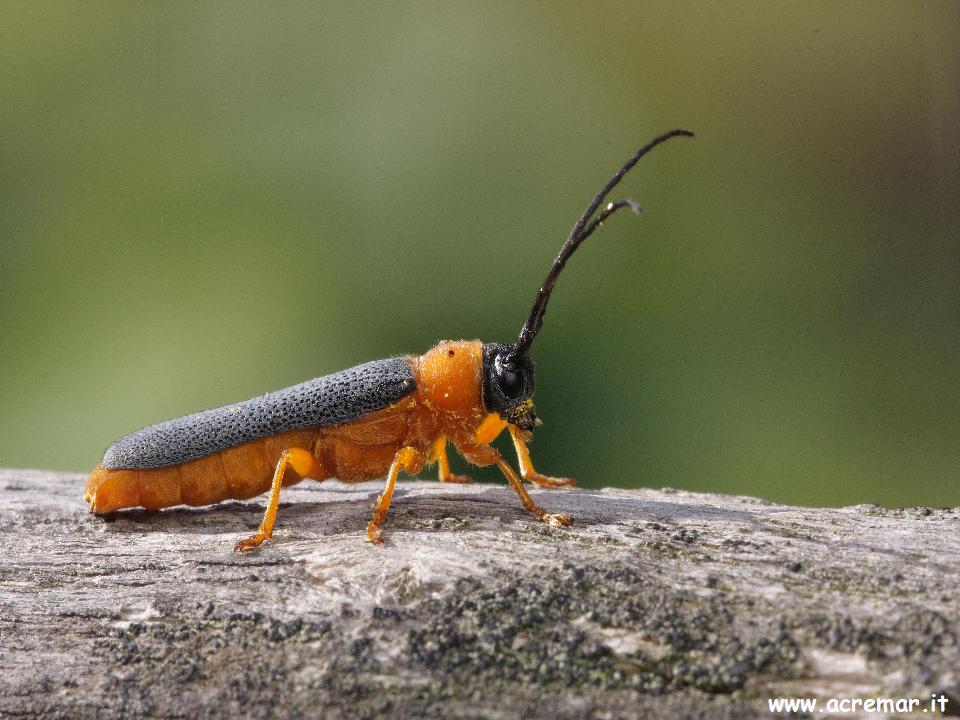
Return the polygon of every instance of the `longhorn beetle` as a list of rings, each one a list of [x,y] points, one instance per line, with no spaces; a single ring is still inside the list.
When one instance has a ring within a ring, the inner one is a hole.
[[[134,432],[111,445],[89,477],[84,498],[97,515],[137,506],[153,510],[180,504],[200,506],[228,499],[247,499],[271,490],[259,531],[236,544],[236,552],[250,551],[272,535],[281,488],[308,478],[322,480],[333,477],[349,484],[386,476],[385,488],[374,504],[366,540],[381,544],[383,525],[400,470],[416,476],[426,464],[438,463],[440,482],[469,482],[450,472],[445,446],[450,441],[465,459],[476,466],[497,465],[530,514],[551,526],[571,526],[572,516],[547,511],[537,505],[523,487],[523,481],[550,488],[574,486],[573,479],[546,477],[535,470],[526,447],[539,420],[533,409],[534,366],[528,352],[540,328],[557,278],[576,249],[613,214],[626,206],[639,214],[640,208],[632,198],[611,202],[597,213],[606,196],[644,155],[661,143],[676,136],[694,136],[689,130],[676,129],[658,136],[636,152],[603,187],[576,222],[540,288],[531,311],[513,344],[444,340],[424,354],[373,361],[242,402],[163,422]],[[518,457],[519,475],[490,443],[505,429],[509,431]]]

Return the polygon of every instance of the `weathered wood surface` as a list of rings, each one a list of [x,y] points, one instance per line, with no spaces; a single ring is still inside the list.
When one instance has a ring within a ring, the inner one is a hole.
[[[232,554],[233,543],[259,524],[263,500],[151,513],[131,511],[106,521],[89,515],[82,500],[83,476],[8,469],[0,472],[0,717],[444,717],[768,717],[767,696],[841,697],[959,695],[960,509],[791,508],[749,498],[660,490],[534,491],[541,505],[575,514],[575,527],[555,530],[530,519],[508,487],[407,482],[399,484],[381,548],[364,543],[364,526],[380,484],[304,483],[284,493],[276,538],[248,557]]]

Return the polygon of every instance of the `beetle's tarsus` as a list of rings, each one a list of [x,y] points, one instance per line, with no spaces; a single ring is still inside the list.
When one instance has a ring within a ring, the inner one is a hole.
[[[572,487],[576,487],[576,482],[574,479],[565,477],[554,477],[548,476],[538,473],[534,473],[524,477],[524,480],[533,484],[539,487],[554,489],[559,488]]]
[[[248,538],[242,539],[237,542],[234,548],[234,552],[240,554],[245,554],[259,547],[268,537],[262,533],[259,532]]]
[[[457,475],[452,473],[444,477],[440,477],[440,482],[444,483],[465,484],[473,483],[473,479],[471,477],[463,475]]]
[[[372,521],[370,521],[367,526],[367,532],[366,541],[372,544],[378,545],[383,543],[383,534],[382,529],[379,524]]]
[[[571,515],[554,513],[544,513],[541,520],[551,527],[570,527],[573,523],[573,519]]]

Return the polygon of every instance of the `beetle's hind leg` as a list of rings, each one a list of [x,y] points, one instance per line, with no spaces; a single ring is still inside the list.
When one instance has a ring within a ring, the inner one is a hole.
[[[276,466],[272,482],[270,494],[266,510],[258,531],[248,538],[238,541],[234,548],[235,552],[242,553],[252,550],[257,547],[265,540],[271,537],[276,518],[280,493],[285,473],[290,469],[301,477],[311,477],[323,478],[326,474],[322,465],[306,448],[286,448],[281,454]]]
[[[434,444],[433,450],[431,456],[431,461],[436,461],[438,465],[439,482],[444,483],[451,483],[464,484],[473,482],[472,478],[468,476],[453,474],[450,470],[449,462],[446,450],[447,440],[445,437],[440,437]]]
[[[519,429],[512,425],[508,425],[509,429],[518,458],[521,478],[540,487],[552,488],[569,487],[575,487],[576,483],[573,479],[562,477],[558,478],[543,475],[534,469],[526,443]]]

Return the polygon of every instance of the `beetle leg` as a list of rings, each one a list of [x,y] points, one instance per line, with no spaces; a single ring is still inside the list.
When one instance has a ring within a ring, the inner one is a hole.
[[[535,503],[524,487],[522,481],[510,465],[500,456],[497,464],[519,497],[525,509],[537,519],[553,527],[568,526],[572,525],[573,520],[571,516],[566,514],[549,513]]]
[[[248,538],[238,541],[235,547],[235,552],[243,553],[254,549],[271,536],[275,522],[279,500],[279,496],[285,472],[289,468],[302,477],[324,477],[324,469],[318,460],[307,450],[297,447],[285,449],[281,454],[276,466],[272,482],[270,495],[265,513],[257,533]]]
[[[410,470],[415,467],[419,469],[422,465],[422,459],[418,464],[416,451],[408,447],[399,450],[392,461],[387,475],[385,488],[376,501],[373,508],[372,518],[367,527],[367,541],[377,545],[383,542],[382,524],[389,510],[394,488],[400,469]]]
[[[447,439],[441,436],[435,443],[433,448],[432,457],[438,462],[439,476],[439,481],[443,483],[454,483],[463,484],[472,482],[472,478],[465,476],[451,473],[446,449]]]
[[[577,484],[570,478],[558,478],[546,476],[536,471],[533,466],[526,443],[519,429],[512,424],[508,426],[518,458],[520,474],[523,479],[540,487],[552,488],[567,487],[573,487]]]

